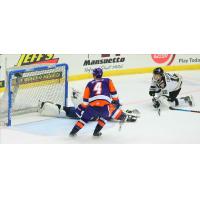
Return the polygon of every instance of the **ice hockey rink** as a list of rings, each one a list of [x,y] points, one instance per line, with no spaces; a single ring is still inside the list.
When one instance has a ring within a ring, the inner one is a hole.
[[[1,128],[1,143],[52,143],[75,144],[91,144],[130,143],[136,144],[141,143],[185,143],[200,143],[200,113],[196,113],[179,111],[173,111],[168,109],[167,105],[162,105],[161,110],[161,115],[159,116],[156,110],[153,109],[151,99],[148,93],[152,74],[139,74],[135,75],[117,76],[111,78],[116,86],[121,102],[123,105],[123,109],[138,109],[141,113],[141,117],[134,123],[125,123],[119,132],[119,123],[115,122],[108,122],[102,131],[103,135],[99,138],[94,138],[92,135],[96,122],[92,122],[88,124],[79,132],[77,137],[72,138],[67,135],[73,127],[76,120],[68,119],[42,117],[35,114],[24,115],[14,119],[15,125],[9,128]],[[200,110],[200,70],[194,71],[185,71],[175,72],[182,75],[183,79],[183,85],[179,96],[192,95],[194,100],[195,105],[192,107],[184,107],[187,109]],[[69,82],[69,88],[75,88],[81,91],[83,91],[88,80],[79,81]],[[34,122],[30,122],[30,117],[32,121],[37,120]]]

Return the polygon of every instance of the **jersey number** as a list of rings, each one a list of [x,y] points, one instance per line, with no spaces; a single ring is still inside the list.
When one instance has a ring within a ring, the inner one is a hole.
[[[101,94],[102,90],[102,82],[97,82],[96,85],[95,85],[93,90],[97,93],[95,94],[97,95]]]

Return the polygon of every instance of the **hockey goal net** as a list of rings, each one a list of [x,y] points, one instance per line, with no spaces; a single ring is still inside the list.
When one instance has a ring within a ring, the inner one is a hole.
[[[32,65],[26,66],[22,68],[11,68],[7,71],[7,75],[6,86],[4,94],[0,97],[0,117],[1,125],[5,125],[10,126],[13,122],[13,116],[25,114],[30,113],[37,112],[39,102],[48,101],[67,106],[68,90],[68,65],[64,63],[63,64],[49,65]]]

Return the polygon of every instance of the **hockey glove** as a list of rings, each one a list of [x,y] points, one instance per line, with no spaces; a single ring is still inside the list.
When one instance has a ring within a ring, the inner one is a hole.
[[[72,89],[72,96],[71,97],[75,99],[79,99],[78,98],[81,94],[79,91],[73,88]]]
[[[160,106],[160,102],[157,100],[153,98],[152,100],[153,104],[154,109],[155,108],[159,108]]]
[[[150,89],[149,94],[151,96],[155,96],[155,91],[151,91]]]
[[[119,101],[120,100],[112,100],[111,104],[115,105],[116,109],[120,107],[121,105]]]

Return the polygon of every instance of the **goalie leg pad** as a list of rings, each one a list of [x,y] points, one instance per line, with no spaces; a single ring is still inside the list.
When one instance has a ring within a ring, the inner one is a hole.
[[[44,116],[55,117],[66,117],[66,113],[65,111],[60,109],[62,107],[59,105],[48,102],[42,102],[41,106],[42,104],[42,106],[39,110],[40,115]]]

